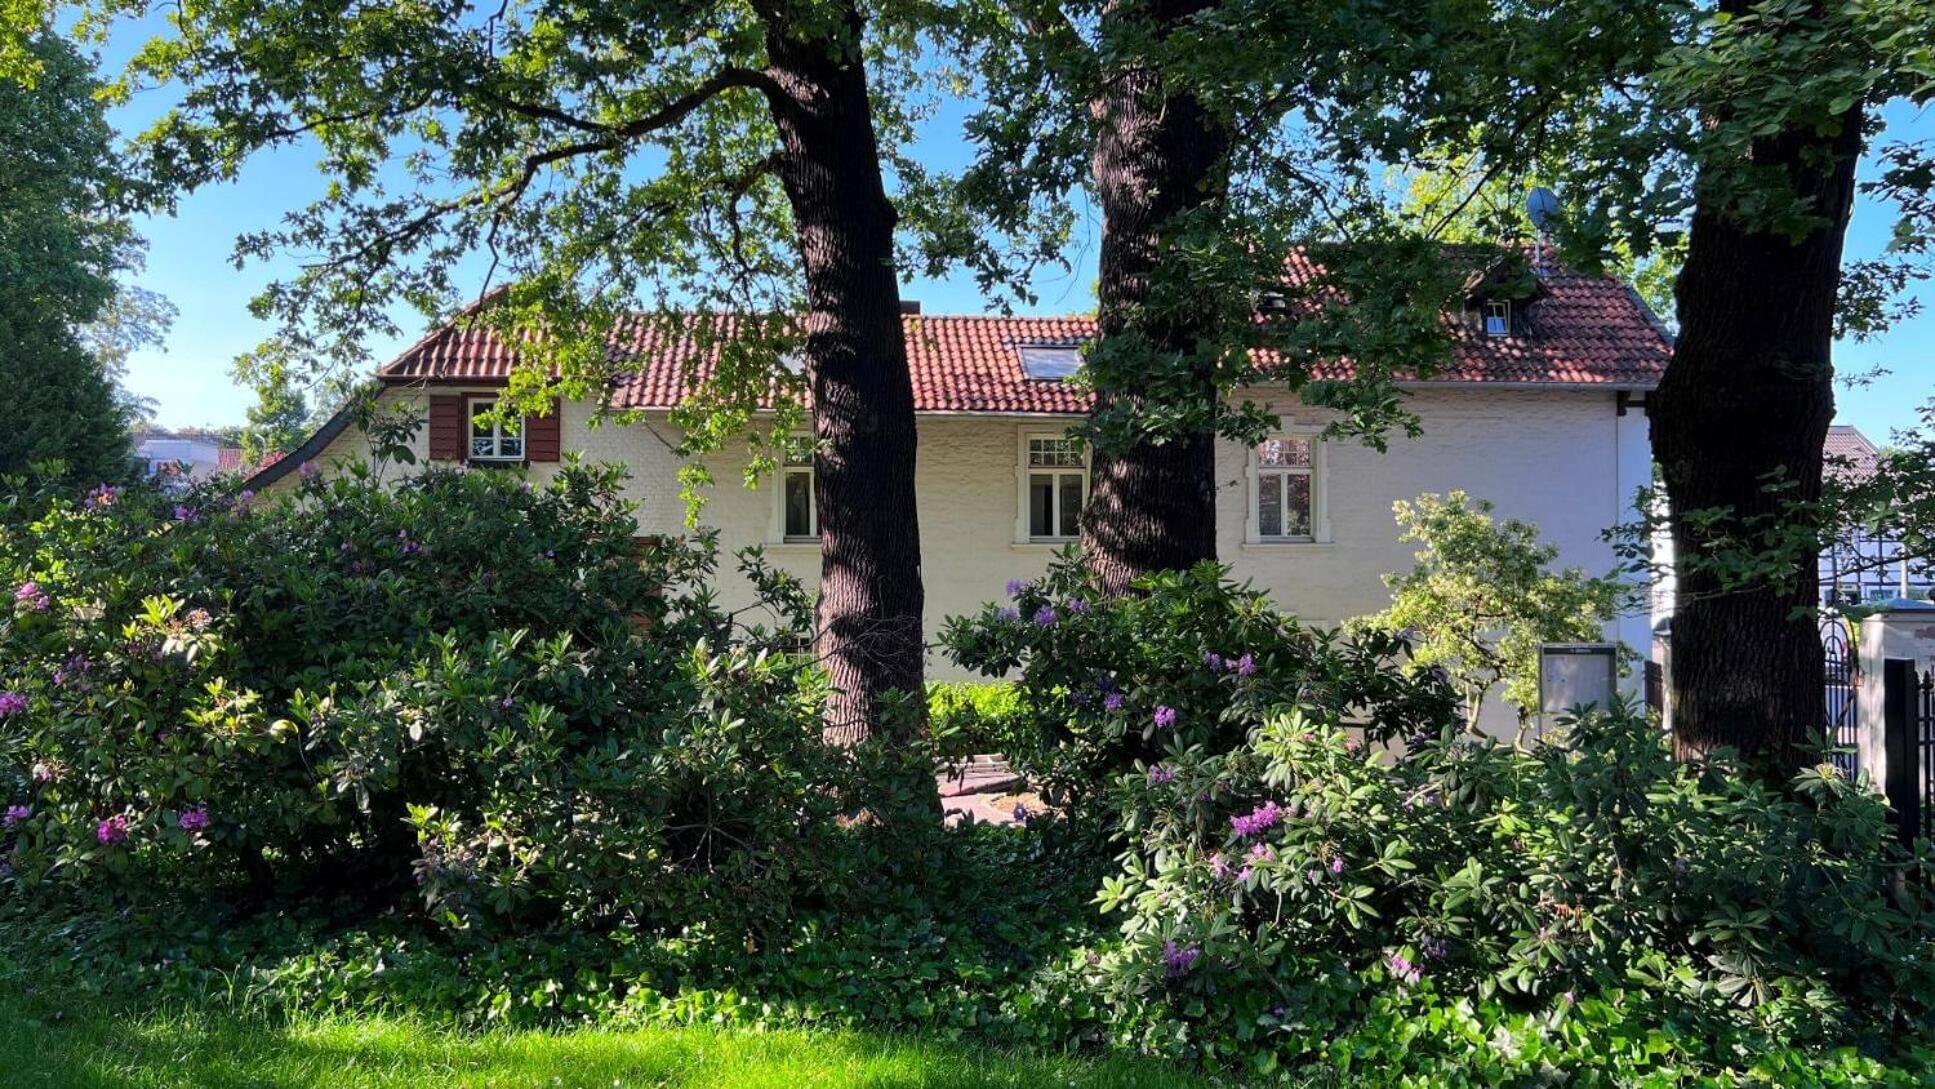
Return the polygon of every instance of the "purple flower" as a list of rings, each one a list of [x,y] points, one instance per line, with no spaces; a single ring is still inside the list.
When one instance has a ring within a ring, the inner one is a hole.
[[[16,608],[23,611],[34,612],[46,611],[50,604],[50,599],[36,581],[30,580],[22,583],[15,591],[14,600]]]
[[[1198,946],[1179,947],[1173,939],[1164,943],[1163,956],[1169,978],[1177,978],[1186,973],[1200,955],[1201,951]]]
[[[86,510],[91,511],[111,506],[120,495],[120,488],[107,484],[102,484],[89,493],[83,504]]]
[[[1248,857],[1252,860],[1259,862],[1274,862],[1276,857],[1273,850],[1268,844],[1260,842],[1252,845],[1248,852]]]
[[[30,778],[37,783],[47,783],[56,781],[60,773],[59,766],[45,762],[36,762],[30,770]]]
[[[238,506],[245,508],[249,506],[253,502],[256,497],[256,493],[250,489],[245,489],[238,495]]]
[[[205,807],[198,806],[182,812],[178,815],[178,825],[183,831],[196,832],[206,830],[210,824],[210,815]]]
[[[32,817],[32,811],[29,805],[22,804],[15,804],[7,807],[3,817],[0,817],[0,824],[7,828],[12,828]]]
[[[305,461],[300,464],[298,471],[299,477],[306,479],[313,477],[317,471],[316,467],[313,461]]]
[[[1221,672],[1223,665],[1223,661],[1220,655],[1213,651],[1211,652],[1206,652],[1203,656],[1204,665],[1212,672]]]
[[[1250,814],[1234,816],[1229,819],[1233,830],[1241,837],[1252,838],[1277,825],[1282,818],[1282,811],[1275,801],[1267,801],[1254,809]]]
[[[1230,864],[1220,852],[1209,855],[1208,861],[1212,875],[1218,879],[1227,879],[1231,874]]]
[[[1332,859],[1329,865],[1329,870],[1331,874],[1338,875],[1342,873],[1345,868],[1345,862],[1341,854]]]
[[[1425,939],[1421,944],[1421,952],[1428,959],[1438,960],[1444,958],[1448,952],[1448,942],[1442,937],[1434,936]]]
[[[1394,976],[1400,981],[1408,985],[1414,985],[1422,979],[1422,971],[1401,955],[1394,953],[1387,959],[1387,964]]]
[[[1053,606],[1044,605],[1034,613],[1032,620],[1037,626],[1046,627],[1052,626],[1059,620],[1059,614]]]
[[[118,845],[126,842],[129,836],[129,823],[126,817],[117,815],[100,821],[97,827],[97,841],[103,845]]]
[[[26,710],[27,705],[27,697],[21,693],[9,691],[0,691],[0,718]]]
[[[998,610],[996,615],[999,620],[1007,622],[1017,622],[1020,618],[1019,610],[1012,606],[1007,606]]]
[[[1242,677],[1252,676],[1257,671],[1253,655],[1245,652],[1234,664],[1234,670]]]
[[[1087,614],[1090,610],[1090,605],[1084,598],[1071,598],[1065,606],[1070,613],[1075,614]]]
[[[1010,597],[1015,597],[1019,596],[1028,590],[1031,584],[1019,579],[1010,579],[1006,585],[1006,591]]]
[[[1102,702],[1105,710],[1112,711],[1118,711],[1122,709],[1126,701],[1122,693],[1118,692],[1109,692],[1104,697]]]
[[[1021,803],[1017,803],[1014,807],[1011,815],[1015,823],[1025,825],[1029,820],[1032,814],[1025,804]]]
[[[1177,713],[1173,708],[1163,705],[1157,707],[1153,714],[1153,722],[1156,727],[1165,729],[1173,727],[1177,720]]]
[[[1159,785],[1166,784],[1174,781],[1177,777],[1177,771],[1160,764],[1150,766],[1147,772],[1148,781],[1152,784]]]
[[[176,505],[173,514],[175,520],[181,522],[194,522],[199,514],[192,508],[185,505]]]

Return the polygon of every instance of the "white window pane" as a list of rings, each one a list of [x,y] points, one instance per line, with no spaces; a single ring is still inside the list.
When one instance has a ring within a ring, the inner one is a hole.
[[[1032,468],[1079,467],[1083,464],[1082,454],[1075,440],[1061,439],[1030,439],[1028,446],[1028,465]]]
[[[1277,537],[1283,535],[1282,478],[1281,474],[1266,474],[1259,478],[1258,503],[1259,535],[1263,537]]]
[[[472,457],[489,457],[494,456],[496,448],[494,439],[487,435],[479,437],[472,437],[470,452]]]
[[[1283,476],[1285,495],[1283,507],[1283,531],[1285,536],[1311,537],[1311,480],[1308,475],[1297,474]]]
[[[815,537],[813,482],[811,471],[788,471],[785,475],[784,516],[784,537]]]
[[[1259,445],[1257,449],[1259,464],[1265,468],[1284,467],[1309,467],[1312,463],[1312,439],[1304,436],[1287,436],[1269,440]]]
[[[1059,536],[1074,538],[1079,535],[1079,518],[1083,503],[1084,479],[1081,474],[1068,473],[1060,475],[1059,518]]]
[[[1051,537],[1055,535],[1056,522],[1054,509],[1055,493],[1055,477],[1051,474],[1029,474],[1029,536],[1034,537]]]

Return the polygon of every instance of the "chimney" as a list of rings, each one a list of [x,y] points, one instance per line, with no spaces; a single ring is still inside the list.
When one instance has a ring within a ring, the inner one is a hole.
[[[921,303],[917,300],[902,299],[899,303],[899,307],[901,315],[917,315],[921,314]]]

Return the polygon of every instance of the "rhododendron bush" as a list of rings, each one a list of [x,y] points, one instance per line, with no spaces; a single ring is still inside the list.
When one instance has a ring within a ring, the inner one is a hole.
[[[1082,565],[1068,556],[1039,580],[1010,582],[1010,601],[950,623],[944,638],[955,661],[991,676],[1016,674],[1017,709],[1008,715],[999,740],[1012,761],[1029,773],[1052,804],[1073,818],[1092,824],[1112,817],[1103,789],[1125,770],[1155,762],[1169,749],[1201,744],[1216,752],[1236,747],[1274,709],[1294,702],[1321,709],[1329,721],[1356,723],[1376,737],[1433,733],[1455,713],[1456,696],[1434,673],[1407,674],[1398,667],[1407,651],[1401,638],[1381,631],[1351,635],[1312,628],[1277,610],[1263,593],[1229,583],[1216,565],[1152,576],[1130,597],[1104,602],[1089,585]]]
[[[1676,763],[1666,735],[1627,708],[1587,714],[1528,749],[1481,740],[1452,729],[1395,750],[1379,747],[1303,708],[1284,707],[1232,749],[1180,742],[1117,787],[1125,849],[1097,901],[1120,922],[1122,938],[1071,966],[1069,987],[1103,999],[1118,1043],[1268,1067],[1326,1057],[1347,1062],[1360,1049],[1386,1077],[1491,1050],[1483,1036],[1459,1040],[1466,1030],[1496,1025],[1563,1050],[1610,1026],[1677,1026],[1673,1061],[1750,1062],[1759,1045],[1856,1041],[1882,1047],[1895,1032],[1935,1024],[1935,865],[1895,845],[1881,800],[1822,765],[1777,788],[1726,762]],[[1534,1047],[1525,1068],[1506,1061],[1499,1071],[1534,1074],[1542,1061]],[[1615,1048],[1595,1047],[1608,1063],[1622,1061]]]
[[[711,605],[709,552],[671,543],[642,548],[612,472],[572,466],[541,488],[497,472],[434,472],[388,487],[359,472],[328,481],[307,473],[291,498],[100,489],[81,503],[15,501],[0,537],[0,858],[0,895],[87,895],[126,905],[218,895],[251,905],[309,895],[352,895],[378,905],[416,905],[446,923],[507,922],[758,927],[819,887],[840,853],[813,830],[839,828],[841,789],[858,759],[820,746],[815,675],[773,647],[793,638],[780,608],[772,634],[737,627]]]

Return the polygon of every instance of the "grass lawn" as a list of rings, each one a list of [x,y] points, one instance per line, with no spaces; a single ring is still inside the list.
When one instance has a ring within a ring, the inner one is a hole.
[[[318,1019],[279,1024],[202,1012],[120,1012],[87,1004],[0,996],[0,1083],[11,1089],[278,1089],[289,1086],[340,1089],[439,1089],[461,1087],[546,1087],[550,1089],[693,1089],[826,1087],[969,1089],[973,1087],[1073,1087],[1077,1089],[1185,1089],[1206,1084],[1160,1064],[1119,1060],[1100,1062],[1019,1056],[988,1048],[857,1034],[761,1033],[684,1029],[594,1030],[469,1034],[393,1019]]]

